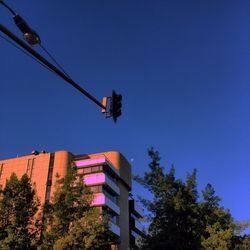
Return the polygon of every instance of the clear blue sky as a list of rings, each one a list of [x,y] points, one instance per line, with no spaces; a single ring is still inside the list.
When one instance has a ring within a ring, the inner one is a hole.
[[[143,174],[149,161],[146,150],[152,144],[162,155],[162,165],[168,167],[174,162],[177,176],[182,178],[194,168],[198,168],[198,186],[200,191],[208,182],[214,185],[217,194],[223,198],[222,205],[230,209],[233,216],[238,220],[250,219],[250,113],[249,109],[250,99],[250,1],[219,0],[194,1],[178,0],[172,1],[164,0],[150,1],[146,0],[68,1],[63,0],[5,1],[19,12],[40,35],[44,46],[50,50],[77,82],[99,99],[110,94],[113,89],[123,94],[123,114],[116,125],[109,119],[105,119],[97,106],[59,78],[30,59],[1,39],[0,44],[1,63],[0,106],[0,159],[8,158],[29,154],[33,149],[53,151],[68,150],[74,153],[90,153],[114,150],[122,152],[132,163],[134,174]],[[16,34],[20,34],[11,19],[11,15],[0,6],[1,23],[7,26]],[[141,193],[141,189],[135,186],[134,193]]]

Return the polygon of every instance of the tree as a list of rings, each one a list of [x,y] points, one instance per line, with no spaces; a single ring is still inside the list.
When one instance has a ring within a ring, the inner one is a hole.
[[[91,203],[93,199],[93,195],[89,188],[83,184],[78,175],[75,167],[72,167],[72,171],[68,171],[67,175],[63,178],[57,180],[56,185],[56,190],[52,202],[45,204],[44,209],[45,232],[43,234],[43,242],[39,249],[106,249],[107,245],[110,249],[111,242],[116,242],[112,234],[108,231],[108,226],[101,217],[98,209],[91,206]]]
[[[245,250],[249,250],[250,248],[250,235],[246,235],[241,238],[243,238],[242,243],[242,248],[240,249]]]
[[[200,227],[199,214],[199,207],[197,201],[198,194],[196,188],[196,171],[194,170],[192,174],[188,175],[185,183],[180,180],[175,178],[175,170],[173,166],[168,173],[164,174],[164,169],[159,165],[160,157],[158,152],[152,148],[148,150],[151,161],[149,165],[149,171],[145,173],[143,178],[136,176],[135,179],[153,194],[153,201],[141,199],[142,202],[151,213],[150,220],[149,232],[148,236],[144,239],[142,244],[144,249],[200,249],[200,235],[199,231]]]
[[[31,249],[35,248],[37,243],[40,231],[40,223],[39,217],[36,218],[39,206],[39,202],[35,194],[35,190],[33,189],[29,179],[25,173],[19,181],[17,177],[13,172],[9,180],[7,180],[5,188],[1,191],[0,210],[0,249]]]
[[[201,243],[205,249],[231,249],[233,240],[237,227],[229,211],[230,210],[225,209],[218,204],[222,200],[217,196],[215,195],[215,191],[211,184],[208,184],[202,192],[203,196],[203,201],[200,203],[201,219],[203,225],[202,228],[203,229]]]
[[[196,177],[197,171],[195,170],[190,174],[187,175],[185,182],[175,177],[175,169],[173,165],[167,173],[164,172],[164,168],[160,166],[160,154],[151,147],[148,151],[151,161],[149,165],[149,171],[145,173],[143,177],[136,176],[135,180],[145,187],[153,196],[152,200],[139,198],[150,213],[149,220],[150,224],[148,230],[148,235],[141,241],[141,249],[172,249],[179,250],[183,249],[187,250],[210,249],[231,249],[236,245],[237,237],[236,232],[240,232],[241,228],[236,225],[229,211],[218,205],[221,199],[215,195],[215,191],[211,184],[208,184],[202,192],[203,196],[203,201],[198,201],[198,194],[196,182]],[[246,239],[245,245],[249,243]]]
[[[106,225],[101,222],[99,212],[97,209],[92,209],[85,213],[83,217],[79,220],[74,222],[70,228],[68,234],[56,241],[54,245],[54,249],[57,250],[80,249],[91,250],[95,249],[110,250],[111,245],[115,243],[114,238],[112,234],[108,229]]]

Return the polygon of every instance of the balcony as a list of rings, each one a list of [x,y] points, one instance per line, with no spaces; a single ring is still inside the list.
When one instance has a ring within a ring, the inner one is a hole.
[[[113,172],[118,176],[120,176],[119,171],[113,167],[113,166],[108,159],[104,156],[99,158],[94,158],[79,160],[75,161],[75,164],[77,167],[78,168],[88,167],[97,165],[101,165],[105,164],[109,166],[110,170],[111,168]]]
[[[109,230],[115,234],[119,236],[120,236],[120,227],[115,224],[111,222],[110,225],[110,226]]]
[[[136,215],[136,217],[141,218],[143,217],[144,213],[144,211],[142,207],[134,200],[130,200],[129,203],[130,208],[130,212]]]
[[[106,185],[110,187],[117,195],[120,195],[120,189],[118,185],[110,178],[106,175],[105,176],[105,181]]]
[[[118,195],[120,195],[120,189],[116,183],[108,176],[103,173],[97,173],[93,174],[86,175],[83,177],[85,185],[90,185],[105,184]]]
[[[100,157],[102,158],[92,159],[87,159],[75,161],[75,163],[78,168],[80,167],[84,167],[96,165],[104,164],[106,161],[105,157]]]
[[[136,218],[134,217],[130,217],[130,228],[135,232],[140,235],[144,235],[144,231],[145,231],[143,226],[140,221]]]
[[[144,229],[142,224],[139,222],[141,221],[135,220],[135,228],[139,230],[141,232],[143,232],[143,228]]]
[[[144,213],[144,211],[142,207],[135,201],[134,202],[134,211],[137,212],[138,215],[140,215],[140,217],[143,217]]]
[[[140,235],[132,230],[131,231],[131,235],[135,238],[139,238],[140,236]]]
[[[106,206],[113,210],[115,213],[119,215],[120,214],[120,210],[119,206],[118,206],[112,201],[102,193],[97,193],[95,194],[94,195],[94,199],[92,203],[93,206]]]

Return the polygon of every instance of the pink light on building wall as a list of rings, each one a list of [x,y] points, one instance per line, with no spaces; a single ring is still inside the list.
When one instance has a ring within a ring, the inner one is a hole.
[[[96,193],[98,194],[94,194],[94,200],[92,201],[92,205],[104,205],[105,203],[105,195],[102,193]]]
[[[83,178],[85,184],[88,185],[100,184],[105,183],[105,174],[103,173],[97,173],[95,174],[85,175]]]
[[[93,159],[89,159],[77,161],[75,163],[77,167],[83,167],[92,165],[101,164],[106,162],[106,158],[104,157],[100,157],[102,158]]]

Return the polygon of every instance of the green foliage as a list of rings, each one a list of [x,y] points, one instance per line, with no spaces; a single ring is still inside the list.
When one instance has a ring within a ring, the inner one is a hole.
[[[53,249],[57,250],[80,249],[90,250],[97,249],[110,250],[111,244],[114,243],[114,237],[105,225],[101,221],[99,217],[99,213],[97,209],[92,209],[85,213],[83,217],[79,220],[74,222],[71,226],[67,235],[61,238],[55,242]]]
[[[231,249],[231,243],[233,236],[233,229],[229,227],[227,228],[229,229],[222,229],[222,225],[218,222],[217,222],[212,225],[208,225],[206,228],[206,232],[208,236],[207,238],[203,238],[202,243],[203,248],[209,250],[218,249],[222,250],[226,250]]]
[[[36,247],[37,242],[40,231],[40,223],[39,217],[37,213],[38,212],[39,202],[35,195],[35,191],[32,187],[29,178],[25,174],[19,181],[17,177],[14,173],[10,176],[10,180],[7,180],[5,188],[1,191],[0,212],[0,249],[31,249]]]
[[[106,245],[110,245],[110,241],[114,242],[108,230],[108,225],[103,222],[97,209],[91,206],[91,203],[93,199],[93,195],[89,188],[84,185],[77,174],[75,166],[64,178],[58,179],[56,183],[56,190],[53,198],[52,203],[45,204],[44,209],[45,231],[43,234],[43,243],[40,247],[40,249],[105,249]]]
[[[232,217],[229,211],[221,207],[220,207],[219,203],[221,199],[215,195],[214,189],[211,184],[208,184],[202,192],[203,196],[203,200],[200,205],[202,228],[203,229],[202,234],[201,242],[202,246],[206,249],[231,249],[233,240],[236,232],[237,226],[234,222]]]
[[[234,238],[233,246],[232,249],[235,250],[249,250],[250,248],[250,235],[245,235],[243,236],[239,236]]]
[[[249,250],[250,248],[250,235],[246,235],[243,237],[242,244],[242,250]]]
[[[160,160],[159,153],[151,149],[148,152],[152,160],[149,165],[150,171],[145,173],[143,178],[137,176],[135,179],[153,194],[153,201],[141,199],[142,202],[151,213],[149,233],[143,243],[143,249],[199,249],[200,245],[199,240],[200,235],[199,234],[200,225],[199,218],[199,209],[197,201],[198,194],[196,188],[196,170],[190,175],[188,175],[185,183],[180,180],[175,178],[175,168],[172,166],[169,172],[165,174],[163,168],[159,163]]]
[[[141,201],[150,213],[149,220],[150,223],[147,236],[142,241],[141,249],[173,249],[180,250],[185,249],[189,250],[202,249],[230,249],[235,236],[235,232],[237,228],[230,213],[219,205],[220,199],[216,194],[212,186],[209,183],[203,191],[203,200],[199,202],[196,180],[196,170],[187,175],[185,182],[175,177],[175,168],[172,166],[166,174],[160,164],[160,157],[158,152],[152,148],[148,150],[151,161],[149,165],[149,171],[145,173],[143,177],[136,176],[135,180],[149,190],[153,196],[152,200],[140,198]]]

